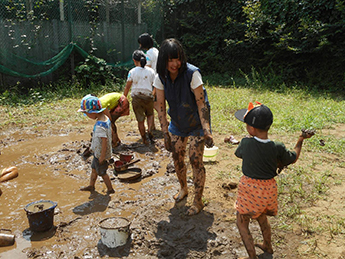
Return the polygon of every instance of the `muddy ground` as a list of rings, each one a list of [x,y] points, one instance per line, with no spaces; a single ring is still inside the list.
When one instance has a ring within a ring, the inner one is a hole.
[[[158,258],[235,258],[246,256],[235,222],[235,212],[233,205],[236,197],[237,189],[231,189],[229,183],[239,181],[241,161],[234,156],[235,146],[224,142],[224,138],[232,134],[222,135],[214,133],[215,142],[219,149],[216,162],[206,163],[207,176],[204,200],[207,205],[200,214],[190,217],[184,215],[191,203],[192,194],[183,202],[175,204],[172,197],[178,190],[178,182],[171,164],[171,156],[164,148],[160,131],[155,132],[155,143],[145,147],[141,142],[135,120],[128,118],[120,118],[120,135],[123,145],[114,150],[114,156],[124,151],[133,153],[141,161],[134,166],[142,168],[142,177],[134,182],[122,182],[114,175],[113,168],[108,169],[116,194],[106,195],[105,184],[98,178],[96,185],[96,193],[80,192],[79,188],[88,184],[90,173],[90,160],[83,161],[80,154],[88,143],[93,122],[86,120],[78,124],[68,123],[37,125],[25,128],[11,127],[2,131],[0,137],[0,169],[14,165],[18,166],[19,176],[11,181],[0,183],[3,193],[0,199],[0,232],[12,231],[16,239],[14,246],[0,247],[0,258]],[[257,249],[260,258],[345,258],[345,243],[342,234],[332,237],[303,232],[301,226],[295,225],[293,231],[273,228],[274,256],[264,254]],[[30,230],[27,216],[24,209],[27,204],[40,200],[50,200],[58,203],[54,217],[54,227],[47,232],[35,233]],[[101,241],[99,222],[107,217],[123,217],[129,220],[131,233],[129,240],[124,246],[112,249],[107,248]],[[311,214],[325,214],[344,216],[345,187],[343,183],[328,191],[328,197],[309,209]],[[323,170],[339,157],[328,155],[323,157],[325,162],[315,170]],[[254,222],[249,227],[255,239],[261,241],[259,226]],[[283,140],[291,142],[287,146],[292,148],[295,143],[295,133]],[[193,190],[191,169],[189,165],[188,176],[190,195]],[[313,154],[304,152],[299,163],[305,163]],[[340,136],[344,136],[344,124],[334,131]],[[317,240],[317,244],[310,249],[310,240]],[[279,220],[279,216],[269,219],[273,222]],[[245,135],[241,136],[234,136],[239,140]]]

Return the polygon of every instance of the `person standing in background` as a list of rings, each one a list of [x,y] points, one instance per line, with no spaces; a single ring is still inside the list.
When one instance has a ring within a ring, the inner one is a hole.
[[[144,52],[140,50],[134,50],[132,57],[135,67],[129,71],[126,85],[124,91],[124,95],[126,98],[131,88],[132,105],[138,124],[138,128],[144,144],[148,145],[149,143],[146,137],[145,126],[144,122],[147,117],[148,132],[148,136],[151,142],[153,141],[153,137],[152,133],[153,127],[153,108],[154,98],[152,94],[152,90],[155,74],[152,68],[146,66],[146,58]]]
[[[153,46],[154,44],[153,38],[147,33],[144,33],[139,36],[138,40],[139,46],[140,44],[140,49],[144,51],[146,58],[147,61],[146,66],[151,67],[157,74],[157,70],[156,68],[158,56],[159,52],[158,49]]]
[[[138,41],[141,50],[143,50],[145,54],[146,58],[147,61],[146,66],[150,67],[154,70],[155,74],[157,74],[157,70],[156,65],[157,67],[157,61],[159,52],[158,49],[153,46],[154,42],[152,36],[147,33],[144,33],[139,36]],[[156,100],[155,88],[152,93],[154,97],[154,108],[157,112],[158,106]],[[155,129],[154,117],[153,120],[153,129]]]

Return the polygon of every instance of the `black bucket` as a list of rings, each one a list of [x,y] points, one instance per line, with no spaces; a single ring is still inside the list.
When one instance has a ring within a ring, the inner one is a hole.
[[[31,230],[35,232],[41,232],[46,231],[52,228],[54,220],[54,210],[57,205],[57,203],[49,200],[39,200],[41,201],[37,201],[27,204],[24,209],[26,212]]]

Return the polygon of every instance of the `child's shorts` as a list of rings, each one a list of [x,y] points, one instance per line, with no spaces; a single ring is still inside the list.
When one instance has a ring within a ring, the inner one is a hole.
[[[153,107],[154,105],[153,96],[150,96],[142,94],[139,94],[132,97],[132,104],[135,115],[138,122],[141,122],[145,120],[145,118],[154,114]]]
[[[237,199],[235,203],[235,208],[239,214],[251,216],[251,218],[256,218],[263,214],[271,216],[277,215],[278,207],[277,195],[278,193],[277,188],[277,184],[274,178],[264,180],[262,179],[254,179],[243,175],[240,180],[238,187],[238,194]]]
[[[105,175],[108,168],[108,162],[106,161],[102,164],[100,164],[98,159],[95,157],[94,156],[91,164],[91,168],[96,170],[97,174],[97,175],[101,176]]]

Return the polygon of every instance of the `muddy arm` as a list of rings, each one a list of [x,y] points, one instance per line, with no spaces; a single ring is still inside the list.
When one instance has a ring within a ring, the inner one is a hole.
[[[165,133],[169,132],[168,131],[169,121],[168,123],[166,109],[166,104],[164,90],[156,89],[155,87],[156,91],[158,108],[157,112],[161,126],[162,131]]]
[[[162,90],[156,89],[157,103],[158,109],[157,111],[162,130],[164,134],[164,143],[165,147],[168,151],[172,151],[172,147],[171,140],[168,130],[169,123],[167,119],[166,105],[165,96],[164,90]]]
[[[210,112],[207,106],[206,105],[204,93],[203,89],[203,85],[201,85],[194,89],[194,93],[196,101],[198,108],[199,115],[203,130],[204,130],[205,144],[208,147],[212,147],[214,144],[213,139],[210,128],[210,122],[209,120],[210,116]]]
[[[126,98],[132,85],[132,81],[127,81],[124,91],[124,94],[123,94]]]

